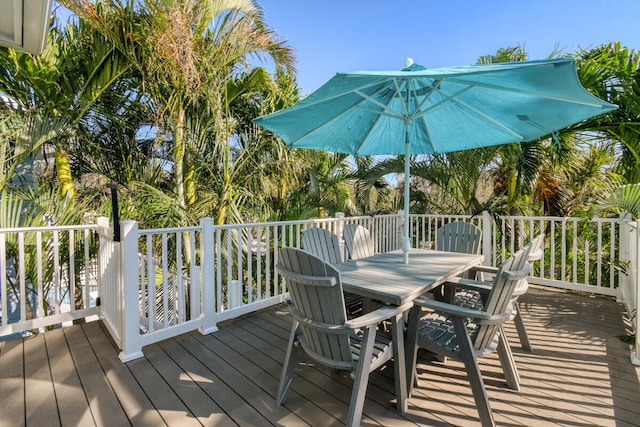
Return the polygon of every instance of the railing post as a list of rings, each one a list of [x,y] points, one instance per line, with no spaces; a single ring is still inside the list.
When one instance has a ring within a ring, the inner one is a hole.
[[[394,250],[400,248],[404,249],[402,246],[403,239],[405,234],[404,230],[405,226],[404,219],[404,210],[397,210],[397,217],[395,218],[397,234],[396,232],[396,237],[393,243],[397,243],[393,247]],[[379,252],[385,252],[389,251],[389,245],[385,245],[385,247],[379,249]],[[408,231],[410,242],[411,242],[410,230]],[[400,242],[399,248],[397,242]]]
[[[200,244],[200,249],[201,253],[200,257],[201,269],[200,267],[201,279],[201,306],[202,324],[199,330],[201,334],[208,334],[218,330],[216,322],[215,285],[215,272],[214,268],[215,264],[214,237],[214,220],[211,218],[203,218],[200,222],[202,229]]]
[[[113,307],[113,301],[105,301],[105,297],[107,293],[106,284],[106,276],[109,276],[109,272],[107,271],[106,260],[112,258],[113,254],[113,246],[109,245],[103,244],[102,238],[99,238],[98,251],[98,272],[97,276],[98,286],[98,293],[99,303],[97,303],[98,309],[98,315],[100,319],[104,320],[103,304],[110,304],[109,307]],[[109,229],[109,218],[100,216],[96,220],[96,226],[106,229]],[[102,233],[101,229],[98,233]]]
[[[343,235],[345,213],[341,212],[337,212],[335,216],[338,220],[336,228],[336,236],[337,234],[340,250],[340,255],[343,261],[346,259],[345,254],[345,249]]]
[[[121,263],[120,282],[119,286],[120,306],[122,348],[119,358],[124,362],[143,357],[141,339],[139,331],[140,324],[139,313],[139,296],[138,223],[132,220],[121,221],[121,240],[119,244]]]
[[[635,305],[635,313],[630,314],[633,316],[635,314],[633,321],[635,325],[635,351],[632,353],[631,358],[632,363],[636,365],[640,365],[640,300],[640,225],[640,221],[635,221],[635,242],[633,242],[635,246],[635,256],[631,261],[632,267],[635,267],[635,269],[632,268],[633,274],[631,281],[634,287]]]
[[[492,218],[489,212],[485,210],[482,213],[482,243],[483,247],[482,252],[484,256],[484,265],[490,266],[492,261],[491,257],[493,252],[492,243],[493,238],[492,233]]]

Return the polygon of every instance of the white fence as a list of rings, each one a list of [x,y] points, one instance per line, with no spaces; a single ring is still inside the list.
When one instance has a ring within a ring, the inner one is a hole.
[[[399,214],[371,217],[338,217],[319,220],[291,221],[216,226],[211,219],[203,219],[198,226],[168,229],[139,230],[136,221],[121,222],[122,242],[114,242],[106,218],[99,219],[97,226],[0,230],[0,270],[4,272],[1,298],[2,318],[0,336],[54,325],[98,313],[122,351],[120,358],[125,361],[141,356],[143,346],[196,329],[204,333],[215,331],[219,322],[284,301],[286,290],[276,271],[278,247],[299,245],[301,233],[310,226],[326,228],[340,236],[345,223],[358,223],[371,230],[378,253],[400,248],[403,216]],[[539,284],[615,296],[624,301],[632,316],[638,305],[638,233],[636,224],[623,219],[594,219],[543,217],[507,217],[493,218],[486,213],[476,217],[457,215],[410,215],[410,231],[413,247],[434,248],[437,228],[448,222],[459,220],[471,221],[483,229],[483,250],[486,264],[496,265],[540,232],[545,235],[544,256],[535,264],[530,281]]]
[[[95,253],[95,224],[86,226],[68,226],[29,228],[0,229],[0,336],[6,336],[34,329],[39,329],[98,314],[96,299],[98,295],[98,275],[92,253]]]

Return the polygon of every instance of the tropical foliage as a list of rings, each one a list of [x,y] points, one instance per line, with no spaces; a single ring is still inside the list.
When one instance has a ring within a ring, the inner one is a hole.
[[[62,0],[62,4],[73,13],[67,22],[54,21],[45,53],[37,56],[0,48],[1,75],[0,134],[4,142],[1,152],[0,189],[7,192],[28,187],[36,193],[44,181],[53,182],[55,203],[78,212],[81,205],[98,214],[109,214],[108,182],[118,183],[122,218],[137,219],[144,228],[195,224],[204,216],[226,223],[326,216],[341,211],[351,215],[394,212],[401,205],[403,157],[353,158],[343,155],[287,149],[277,138],[252,124],[254,117],[290,106],[299,99],[293,50],[265,23],[263,10],[257,1],[227,0],[168,1]],[[411,211],[420,212],[476,213],[482,210],[508,214],[585,215],[621,204],[620,197],[632,197],[622,205],[632,206],[638,194],[621,186],[640,182],[639,102],[639,57],[636,51],[614,43],[574,53],[583,85],[594,94],[619,105],[619,109],[531,143],[412,158]],[[529,59],[523,47],[517,45],[477,59],[480,64]]]
[[[434,156],[412,156],[412,182],[403,182],[404,157],[372,158],[290,149],[270,133],[254,125],[251,119],[292,105],[299,100],[293,49],[268,27],[261,5],[253,0],[60,0],[45,51],[37,56],[0,47],[0,227],[40,226],[50,224],[77,224],[111,212],[108,184],[118,188],[121,218],[138,220],[142,229],[196,224],[203,217],[212,217],[217,224],[320,217],[342,212],[352,216],[395,212],[402,204],[403,186],[410,185],[411,212],[475,214],[485,209],[493,213],[562,216],[628,212],[636,218],[640,218],[640,56],[635,50],[613,43],[568,54],[576,58],[579,77],[588,91],[621,107],[537,141]],[[522,46],[504,48],[478,59],[479,64],[528,60],[528,54]],[[26,252],[26,274],[32,276],[35,254]],[[17,256],[15,242],[6,241],[9,256]],[[585,228],[578,238],[588,238],[589,230]],[[188,234],[182,242],[189,249]],[[554,50],[549,57],[564,55]]]

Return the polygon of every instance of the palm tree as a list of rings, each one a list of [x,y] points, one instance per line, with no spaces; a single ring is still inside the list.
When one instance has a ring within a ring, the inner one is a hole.
[[[598,132],[618,146],[621,153],[617,166],[617,172],[622,175],[627,183],[640,183],[640,52],[622,46],[620,42],[606,44],[589,50],[581,50],[575,54],[578,67],[578,73],[583,86],[592,93],[601,98],[618,105],[618,109],[603,115],[595,117],[571,128],[572,132],[586,132],[591,133]]]
[[[140,4],[129,0],[123,5],[114,0],[108,0],[94,4],[80,2],[70,5],[73,10],[105,34],[113,44],[126,53],[140,75],[142,88],[155,112],[156,118],[155,125],[161,130],[160,135],[166,135],[170,144],[176,199],[181,207],[188,210],[195,206],[197,194],[195,180],[195,154],[200,152],[202,141],[206,143],[208,151],[223,154],[233,130],[228,110],[231,100],[235,95],[232,85],[233,78],[239,70],[251,68],[249,59],[253,56],[268,55],[278,68],[293,71],[293,54],[264,23],[262,9],[255,1],[218,1],[210,0],[164,2],[152,0]],[[106,8],[123,23],[114,26],[96,15]],[[132,18],[135,24],[128,25],[123,22]],[[202,117],[209,117],[203,123]]]
[[[0,77],[0,92],[6,95],[17,108],[13,108],[11,128],[15,130],[13,142],[14,154],[29,155],[44,144],[51,144],[55,150],[55,163],[62,196],[73,200],[75,194],[69,152],[83,142],[84,129],[95,117],[95,107],[112,85],[127,73],[128,67],[121,56],[81,23],[68,23],[64,29],[58,29],[53,21],[48,44],[43,53],[37,56],[4,48],[0,49],[0,61],[5,71]],[[14,120],[19,117],[19,123]]]

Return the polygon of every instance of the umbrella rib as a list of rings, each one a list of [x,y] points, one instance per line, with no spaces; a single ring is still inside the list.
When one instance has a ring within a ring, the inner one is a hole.
[[[521,89],[513,88],[509,88],[502,86],[478,82],[473,82],[473,86],[481,87],[506,92],[517,93],[525,95],[571,103],[595,107],[602,107],[602,103],[582,101],[570,98],[539,93]],[[454,83],[470,85],[470,82],[463,79],[458,79],[454,78],[449,78],[446,80]],[[589,94],[590,96],[594,95]]]
[[[354,92],[384,109],[381,112],[358,105],[356,107],[366,111],[372,112],[378,115],[378,117],[369,129],[366,136],[362,138],[362,142],[358,145],[355,151],[356,154],[359,154],[362,145],[366,142],[380,120],[384,116],[401,120],[405,118],[392,109],[389,108],[389,106],[382,103],[377,100],[372,98],[358,90]],[[397,83],[396,79],[393,79],[394,83],[396,87],[396,94],[400,95],[399,94]],[[390,103],[394,98],[392,95],[389,99]],[[387,110],[391,110],[393,113],[387,113]]]
[[[277,116],[283,113],[287,113],[293,109],[297,109],[301,108],[306,109],[314,106],[318,104],[323,104],[338,98],[345,96],[345,93],[337,93],[337,94],[316,100],[312,102],[309,101],[309,98],[306,98],[302,101],[292,106],[285,109],[280,110],[263,117],[268,117]],[[380,80],[375,82],[369,83],[361,86],[357,89],[354,90],[354,93],[360,92],[359,95],[363,94],[361,90],[374,86],[380,85]],[[353,77],[359,77],[346,74],[346,77],[352,78]]]
[[[433,153],[437,153],[437,150],[433,142],[433,139],[431,135],[430,130],[424,115],[419,115],[416,117],[416,114],[438,89],[444,79],[439,79],[432,85],[432,89],[427,96],[426,95],[416,108],[414,112],[411,116],[411,121],[417,122],[416,121],[416,118],[423,120],[418,120],[417,123],[422,122],[429,146],[430,146]],[[413,90],[413,94],[414,100],[418,98],[417,92],[414,86]]]
[[[384,115],[393,118],[402,118],[402,116],[395,116],[390,113],[386,113],[387,107],[386,105],[372,98],[358,89],[353,91],[355,93],[363,98],[363,100],[368,100],[380,106],[384,109],[382,112],[378,111],[359,105],[361,101],[348,108],[345,112],[353,110],[357,108],[363,110],[375,113],[380,116]],[[325,122],[320,126],[318,126],[310,130],[297,139],[303,139],[321,130],[332,123],[340,117],[336,116]],[[362,144],[357,147],[356,153],[358,153]],[[344,95],[343,94],[338,96],[332,97],[330,99],[336,98]],[[363,87],[370,87],[376,85],[372,84]],[[306,109],[310,105],[316,104],[315,103],[307,104]],[[375,92],[379,92],[381,89]],[[316,102],[320,103],[321,101]]]
[[[427,97],[426,95],[417,107],[414,113],[414,117],[415,117],[415,113],[419,112],[424,104],[428,101],[431,97],[439,88],[444,80],[444,78],[443,78],[436,80],[433,85],[432,89],[429,93]],[[417,98],[417,94],[414,88],[414,98]],[[419,114],[418,117],[420,116]]]
[[[452,95],[447,95],[445,92],[441,91],[445,98],[438,102],[432,105],[428,108],[424,110],[419,112],[419,114],[414,114],[414,117],[417,118],[422,117],[449,101],[455,101],[455,98],[461,94],[473,88],[473,84],[460,90]]]
[[[506,131],[522,141],[524,141],[525,137],[499,122],[487,115],[472,107],[467,104],[460,101],[456,99],[453,99],[452,102],[456,103],[469,111],[479,116],[498,127]]]
[[[425,116],[421,116],[416,122],[418,123],[422,122],[427,138],[427,142],[428,142],[432,150],[433,154],[436,154],[438,151],[435,146],[433,142],[433,139],[427,122]]]
[[[377,114],[395,118],[402,118],[403,116],[391,109],[386,105],[359,90],[355,90],[354,93],[371,102],[383,108],[383,110],[379,111],[359,105],[359,103],[353,107]],[[388,113],[387,110],[391,110],[391,113]]]
[[[445,98],[437,103],[422,111],[415,117],[421,117],[424,119],[425,115],[447,102],[452,102],[457,104],[477,115],[483,118],[489,122],[513,135],[515,137],[521,140],[524,140],[524,136],[516,132],[497,121],[466,104],[457,99],[459,95],[475,87],[474,85],[470,85],[451,95],[446,94],[445,92],[441,91]]]

